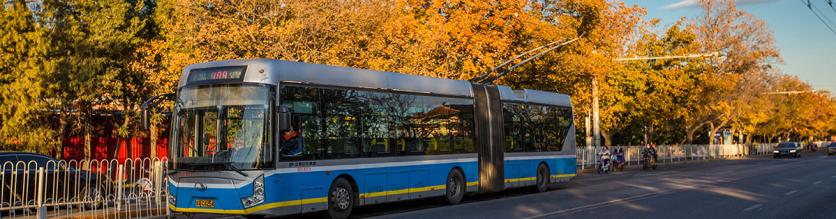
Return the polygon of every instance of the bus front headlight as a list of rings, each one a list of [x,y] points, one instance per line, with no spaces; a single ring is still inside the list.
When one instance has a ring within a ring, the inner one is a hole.
[[[253,181],[253,194],[252,196],[241,199],[244,208],[249,208],[257,205],[263,203],[265,199],[264,192],[264,175],[262,175],[258,177]]]

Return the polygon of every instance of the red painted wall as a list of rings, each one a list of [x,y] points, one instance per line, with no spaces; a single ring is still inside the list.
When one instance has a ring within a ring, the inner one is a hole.
[[[145,158],[150,157],[151,153],[150,146],[151,148],[150,138],[144,138],[136,137],[128,139],[107,137],[93,137],[90,150],[91,154],[91,159],[98,160],[115,158],[121,161],[129,158],[133,159],[138,158]],[[80,136],[72,136],[64,139],[63,150],[63,159],[68,160],[80,160],[84,159],[84,138]],[[163,138],[153,145],[157,151],[157,158],[168,158],[168,138]],[[128,141],[130,141],[131,154],[128,154]]]

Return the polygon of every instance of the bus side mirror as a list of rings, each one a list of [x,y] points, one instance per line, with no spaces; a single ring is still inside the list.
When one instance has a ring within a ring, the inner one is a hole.
[[[142,129],[144,130],[148,130],[150,126],[150,119],[151,115],[149,114],[151,113],[150,110],[143,107],[141,110],[141,121]]]
[[[292,121],[292,116],[288,108],[284,106],[281,106],[278,113],[279,131],[288,130],[290,129],[291,119]]]
[[[141,123],[142,129],[147,130],[149,129],[151,121],[150,121],[152,116],[153,110],[157,107],[159,103],[165,100],[174,100],[175,95],[172,93],[160,95],[151,98],[142,103],[141,108]]]

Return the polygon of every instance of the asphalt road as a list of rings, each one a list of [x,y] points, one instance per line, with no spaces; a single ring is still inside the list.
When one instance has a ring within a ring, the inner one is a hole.
[[[510,191],[493,195],[471,197],[472,201],[454,206],[443,206],[428,204],[432,207],[420,206],[421,202],[405,202],[382,206],[378,210],[373,206],[360,210],[357,217],[390,218],[523,218],[527,219],[536,218],[836,218],[836,157],[828,157],[823,154],[804,154],[801,159],[780,159],[764,158],[718,161],[661,166],[659,170],[650,172],[628,171],[605,175],[587,174],[544,193],[535,193],[525,190]]]
[[[553,186],[549,192],[536,193],[531,189],[516,189],[494,194],[482,194],[466,197],[464,203],[451,206],[443,205],[432,199],[402,202],[360,207],[355,210],[354,218],[409,218],[432,219],[465,218],[522,218],[526,219],[543,218],[836,218],[836,156],[828,157],[822,153],[815,154],[807,153],[800,159],[773,159],[769,157],[699,162],[661,166],[657,171],[630,170],[611,174],[587,174],[577,177],[570,182]],[[289,218],[325,218],[325,213],[295,215]]]

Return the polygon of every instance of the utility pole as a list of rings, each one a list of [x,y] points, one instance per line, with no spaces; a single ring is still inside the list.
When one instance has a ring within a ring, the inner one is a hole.
[[[593,123],[593,142],[594,142],[593,146],[601,146],[600,135],[600,120],[598,90],[597,79],[594,75],[592,78],[592,105],[593,113],[592,111]]]
[[[585,146],[591,146],[592,144],[592,137],[591,119],[590,111],[588,109],[585,119]]]

